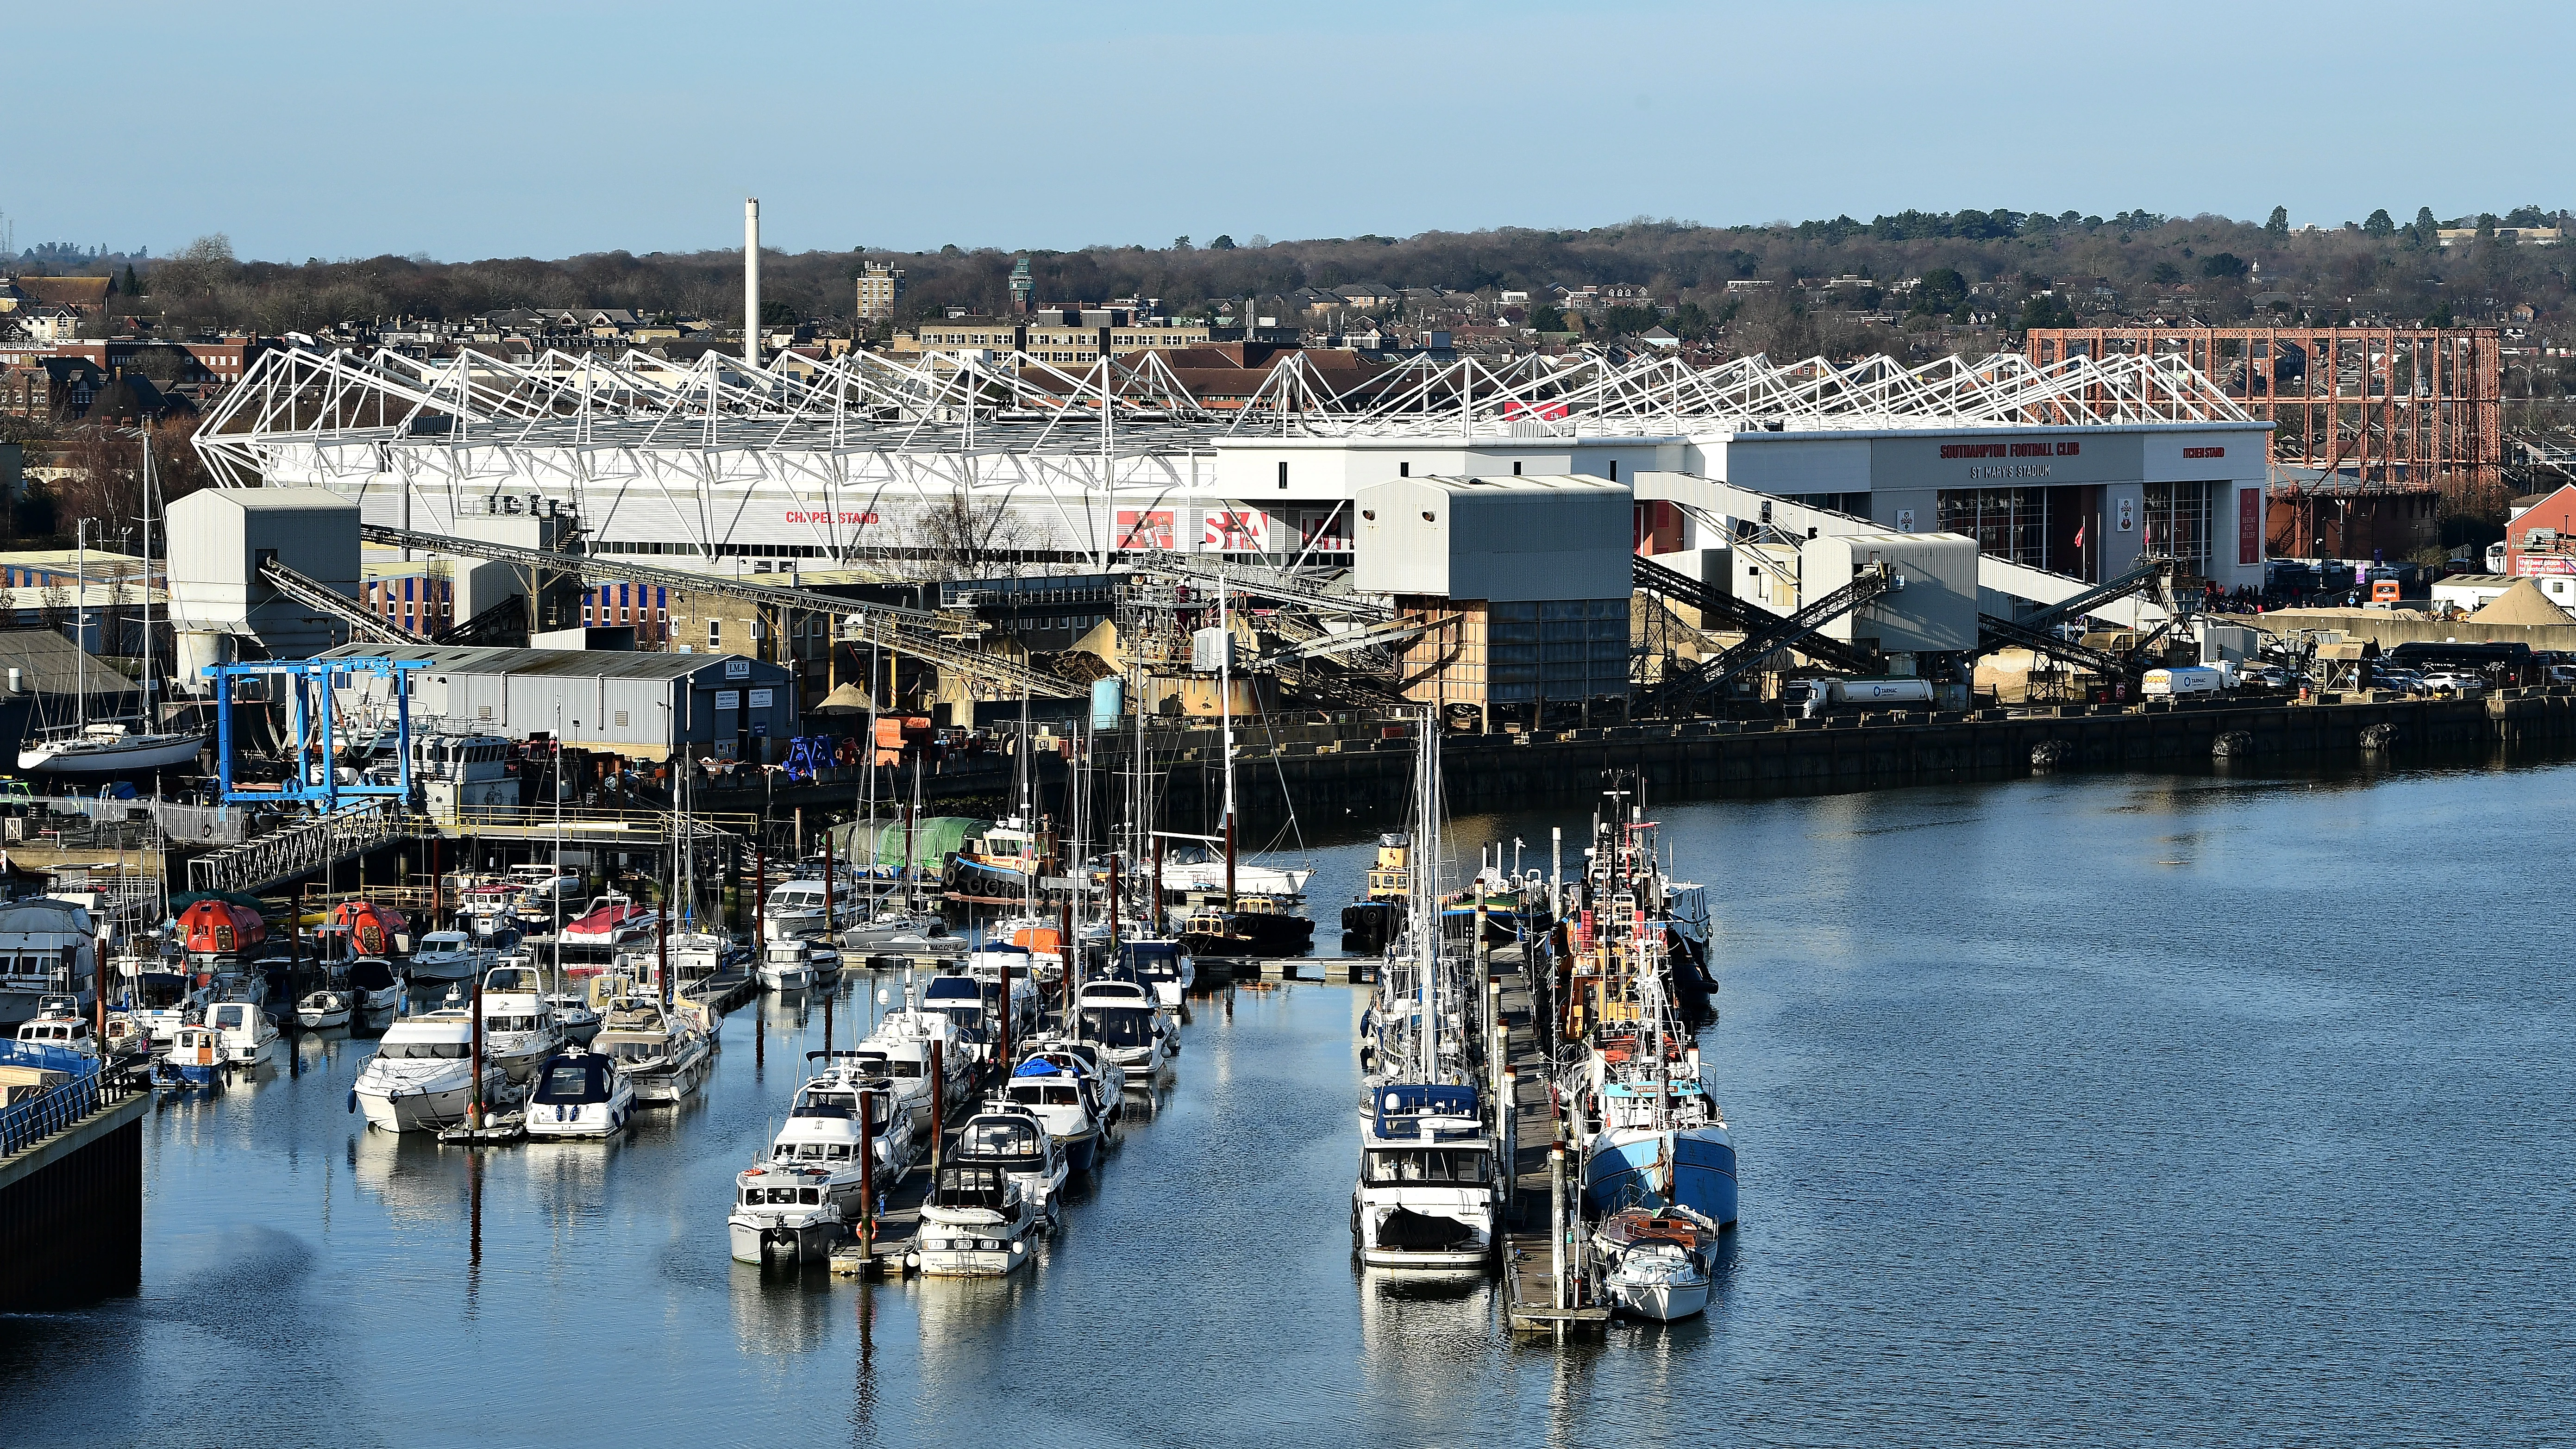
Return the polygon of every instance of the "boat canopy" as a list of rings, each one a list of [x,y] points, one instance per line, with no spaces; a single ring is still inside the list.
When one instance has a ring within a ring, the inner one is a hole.
[[[1032,1057],[1020,1065],[1013,1073],[1013,1077],[1040,1077],[1070,1075],[1068,1069],[1061,1064],[1039,1057]]]
[[[361,957],[352,961],[347,970],[348,985],[353,990],[364,992],[377,992],[393,987],[397,982],[389,962],[379,957]]]

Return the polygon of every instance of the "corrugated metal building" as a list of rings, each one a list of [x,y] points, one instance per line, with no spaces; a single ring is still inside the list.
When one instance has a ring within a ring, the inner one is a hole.
[[[258,576],[261,559],[269,557],[337,592],[356,598],[360,583],[359,513],[356,504],[324,488],[265,487],[252,489],[209,488],[170,503],[168,510],[168,575],[173,627],[180,631],[206,631],[257,636],[273,658],[304,658],[348,636],[349,625],[284,597]]]
[[[555,735],[572,747],[646,760],[664,760],[678,742],[687,741],[694,753],[762,758],[766,740],[774,754],[799,726],[790,670],[778,665],[725,654],[674,654],[435,646],[347,646],[323,657],[379,656],[429,661],[415,673],[411,710],[415,730],[495,734],[522,740],[537,734]],[[361,698],[382,697],[381,681],[348,691]]]
[[[1535,721],[1545,708],[1625,695],[1629,687],[1632,501],[1629,488],[1599,477],[1551,476],[1401,478],[1360,488],[1354,585],[1361,591],[1390,593],[1401,612],[1443,621],[1407,650],[1405,691],[1415,700],[1474,708],[1487,724]]]

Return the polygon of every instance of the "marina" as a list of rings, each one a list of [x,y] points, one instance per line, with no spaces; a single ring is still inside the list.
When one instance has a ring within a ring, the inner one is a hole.
[[[1502,1270],[1428,1278],[1356,1265],[1346,1229],[1362,1075],[1354,1036],[1373,984],[1253,978],[1191,997],[1175,1070],[1059,1201],[1060,1227],[1030,1240],[1028,1268],[984,1280],[760,1268],[727,1253],[723,1208],[751,1149],[772,1139],[825,1031],[822,1001],[754,991],[722,1017],[703,1090],[608,1139],[469,1149],[367,1128],[343,1103],[374,1046],[334,1028],[281,1041],[278,1058],[219,1095],[163,1099],[141,1118],[146,1206],[139,1290],[80,1311],[0,1319],[10,1359],[0,1410],[76,1398],[104,1443],[147,1434],[156,1379],[240,1363],[308,1386],[292,1398],[204,1402],[201,1437],[285,1444],[513,1437],[605,1351],[646,1369],[621,1376],[622,1413],[715,1443],[830,1428],[859,1442],[948,1442],[1034,1432],[1071,1444],[1165,1439],[1254,1444],[1309,1438],[1319,1425],[1397,1442],[1630,1442],[1696,1434],[1714,1393],[1753,1397],[1732,1435],[1757,1444],[1947,1432],[1996,1414],[2073,1440],[2251,1432],[2253,1399],[2299,1392],[2320,1435],[2519,1437],[2559,1415],[2565,1361],[2503,1363],[2472,1345],[2551,1320],[2569,1282],[2536,1237],[2576,1152],[2547,1095],[2576,1007],[2536,960],[2484,948],[2541,929],[2538,900],[2488,893],[2486,847],[2432,857],[2367,931],[2332,930],[2338,862],[2400,830],[2489,839],[2476,823],[2576,781],[2576,765],[2502,764],[2368,774],[2116,774],[1653,809],[1672,854],[1710,890],[1720,1020],[1697,1035],[1705,1077],[1744,1153],[1741,1225],[1720,1238],[1705,1312],[1669,1325],[1587,1312],[1564,1337],[1523,1317],[1544,1293],[1546,1092],[1516,1036],[1518,1223]],[[1452,819],[1452,858],[1486,841],[1588,832],[1590,813]],[[1358,897],[1378,856],[1374,835],[1314,849],[1316,902]],[[2313,1354],[2377,1355],[2390,1323],[2419,1328],[2392,1374],[2311,1386]],[[867,1035],[867,993],[902,977],[854,970],[830,1007],[836,1050]],[[528,1367],[456,1400],[451,1364],[493,1354]],[[2385,942],[2445,930],[2478,968],[2447,969]],[[2385,1094],[2398,1071],[2410,1129],[2394,1139],[2354,1113]],[[1507,968],[1500,1021],[1524,1027],[1538,1006]],[[2170,1202],[2172,1154],[2187,1144],[2197,1166],[2187,1207]],[[2423,1195],[2435,1162],[2487,1191]],[[1131,1313],[1140,1280],[1166,1286],[1150,1319]],[[539,1327],[579,1319],[599,1329],[581,1344]],[[2187,1129],[2150,1104],[2192,1103]]]

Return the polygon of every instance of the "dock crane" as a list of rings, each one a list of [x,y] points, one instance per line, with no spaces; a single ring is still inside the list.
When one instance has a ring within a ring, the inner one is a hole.
[[[1668,715],[1701,703],[1775,653],[1794,646],[1802,648],[1830,623],[1901,587],[1900,575],[1882,560],[1866,567],[1849,583],[1786,616],[1773,616],[1737,645],[1661,682],[1640,700],[1640,712]]]

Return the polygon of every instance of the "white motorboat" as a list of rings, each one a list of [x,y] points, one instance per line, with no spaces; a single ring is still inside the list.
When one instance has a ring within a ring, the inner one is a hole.
[[[391,1024],[377,1051],[359,1074],[352,1094],[371,1125],[394,1131],[440,1130],[464,1121],[475,1094],[477,1076],[472,1059],[474,1024],[469,1012],[440,1010]],[[479,1075],[486,1109],[496,1109],[513,1099],[505,1072],[487,1062]]]
[[[485,1060],[500,1066],[514,1083],[525,1082],[542,1062],[564,1049],[565,1036],[544,995],[540,974],[533,965],[498,965],[484,976],[481,1000]]]
[[[544,999],[569,1044],[587,1048],[592,1044],[602,1028],[603,1014],[590,1006],[582,994],[575,992],[559,992],[546,995]]]
[[[760,986],[765,990],[782,991],[801,991],[815,984],[816,975],[811,945],[804,938],[771,938],[766,944],[756,970]]]
[[[711,1069],[714,1046],[710,1034],[685,1010],[666,1013],[656,1000],[630,996],[616,999],[609,1008],[592,1048],[616,1062],[619,1071],[632,1079],[639,1102],[674,1104],[697,1090]]]
[[[1058,1199],[1071,1173],[1065,1154],[1052,1133],[1034,1111],[1005,1099],[992,1103],[962,1126],[950,1160],[959,1163],[997,1167],[1008,1173],[1021,1190],[1025,1201],[1051,1228],[1058,1215]]]
[[[1097,1045],[1128,1074],[1128,1086],[1141,1089],[1149,1086],[1180,1049],[1178,1023],[1143,986],[1128,981],[1104,981],[1085,984],[1076,998],[1076,1035]]]
[[[1171,939],[1131,939],[1120,942],[1116,963],[1148,989],[1164,1007],[1177,1011],[1197,979],[1192,955],[1180,941]]]
[[[818,938],[807,941],[808,956],[813,972],[815,986],[828,988],[836,985],[842,976],[844,965],[843,955],[837,948]]]
[[[421,937],[409,961],[408,973],[413,979],[428,982],[468,981],[495,964],[496,954],[490,947],[477,944],[466,932],[454,930],[432,931]]]
[[[276,1027],[257,1003],[241,1000],[217,1001],[207,1009],[205,1025],[219,1034],[225,1065],[238,1069],[253,1068],[271,1061],[279,1034]]]
[[[845,1228],[841,1212],[833,1203],[824,1168],[799,1165],[790,1167],[754,1166],[737,1175],[735,1205],[728,1219],[731,1257],[744,1263],[808,1266],[824,1262]]]
[[[778,1168],[820,1166],[827,1172],[826,1189],[847,1223],[859,1220],[865,1186],[873,1185],[881,1197],[911,1169],[921,1140],[913,1131],[911,1116],[887,1079],[870,1075],[875,1064],[863,1053],[852,1051],[808,1052],[809,1065],[821,1061],[820,1071],[799,1086],[786,1117],[772,1143],[767,1165]],[[864,1131],[859,1115],[863,1108],[867,1115]]]
[[[360,957],[350,963],[346,975],[345,989],[350,996],[352,1011],[364,1017],[393,1012],[403,1005],[408,989],[408,981],[402,971],[391,962],[378,957]]]
[[[916,1132],[927,1134],[930,1124],[930,1085],[936,1047],[939,1083],[945,1094],[944,1109],[950,1121],[961,1119],[963,1110],[972,1104],[971,1055],[952,1018],[943,1012],[910,1007],[890,1011],[857,1049],[864,1055],[878,1057],[884,1062],[884,1073],[904,1092],[907,1103],[917,1102]],[[909,1081],[921,1084],[917,1093],[904,1088]]]
[[[1171,896],[1223,891],[1227,888],[1226,867],[1220,852],[1178,850],[1164,861],[1161,877],[1162,889]],[[1235,866],[1233,888],[1238,895],[1259,895],[1300,898],[1313,872],[1310,868],[1285,868],[1265,866],[1238,860]]]
[[[573,1050],[548,1058],[533,1077],[521,1120],[530,1138],[559,1139],[606,1138],[627,1130],[632,1125],[637,1098],[631,1081],[608,1056]]]
[[[921,1205],[916,1249],[907,1256],[907,1264],[932,1277],[1002,1277],[1027,1265],[1030,1241],[1043,1219],[1026,1200],[1021,1185],[1005,1167],[987,1164],[947,1163],[940,1166],[930,1194]]]
[[[826,928],[826,886],[820,879],[798,879],[783,883],[769,891],[763,908],[767,937],[820,935]],[[834,881],[830,899],[832,918],[847,921],[855,912],[854,896],[847,881]]]
[[[880,915],[842,931],[841,944],[846,950],[862,954],[915,955],[953,954],[966,948],[963,938],[950,936],[944,923],[936,914],[895,912]]]
[[[318,990],[307,995],[296,1004],[296,1021],[300,1028],[310,1031],[349,1024],[352,1008],[352,997],[347,993],[335,990]]]
[[[1370,1266],[1446,1270],[1481,1269],[1493,1260],[1496,1186],[1492,1140],[1479,1114],[1475,1087],[1401,1083],[1378,1089],[1378,1110],[1362,1134],[1362,1161],[1350,1215],[1355,1249]]]
[[[1043,1125],[1070,1172],[1094,1172],[1105,1131],[1097,1079],[1086,1083],[1080,1062],[1057,1054],[1039,1054],[1021,1063],[1005,1086],[1005,1100]]]
[[[126,1013],[153,1042],[166,1044],[180,1026],[192,1020],[201,1020],[203,1009],[215,999],[211,986],[198,986],[194,974],[181,970],[155,970],[147,968],[129,972],[127,978]]]
[[[32,772],[109,777],[139,775],[192,763],[211,737],[207,732],[138,731],[118,722],[84,725],[77,730],[40,737],[23,746],[18,753],[18,768]]]

